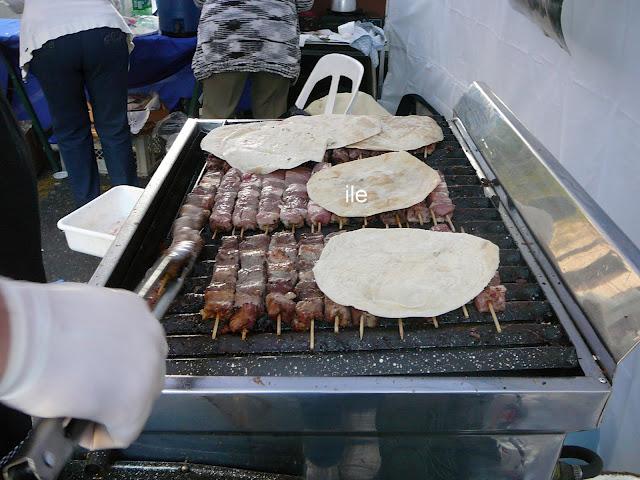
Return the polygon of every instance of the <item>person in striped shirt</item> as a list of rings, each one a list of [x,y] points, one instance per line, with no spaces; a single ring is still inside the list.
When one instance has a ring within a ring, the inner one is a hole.
[[[289,87],[297,78],[300,70],[300,57],[298,13],[311,9],[314,0],[194,0],[202,9],[198,31],[198,42],[192,65],[196,78],[202,82],[204,98],[202,113],[202,118],[228,118],[233,116],[248,78],[252,80],[252,110],[255,118],[276,118],[286,112]]]

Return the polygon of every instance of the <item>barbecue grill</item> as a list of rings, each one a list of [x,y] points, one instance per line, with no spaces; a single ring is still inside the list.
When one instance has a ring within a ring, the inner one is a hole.
[[[397,319],[380,319],[378,327],[366,329],[362,341],[356,328],[333,333],[333,325],[316,324],[315,350],[310,352],[308,333],[285,331],[277,338],[269,321],[260,322],[245,342],[233,334],[211,339],[212,323],[200,320],[204,289],[210,280],[218,243],[206,231],[207,245],[162,322],[166,330],[169,349],[166,386],[140,439],[122,455],[129,460],[188,461],[319,478],[550,478],[566,432],[596,428],[606,403],[616,365],[636,344],[639,327],[638,251],[485,85],[474,83],[458,104],[452,121],[436,116],[445,138],[425,162],[444,173],[455,208],[454,225],[500,246],[500,276],[507,289],[507,311],[497,314],[504,331],[498,334],[490,316],[469,307],[469,319],[459,310],[438,317],[439,329],[428,319],[406,319],[404,340],[399,339]],[[223,122],[189,120],[91,280],[93,284],[135,289],[166,246],[172,223],[185,196],[197,180],[206,159],[198,145],[206,133]],[[323,234],[337,229],[323,226]]]

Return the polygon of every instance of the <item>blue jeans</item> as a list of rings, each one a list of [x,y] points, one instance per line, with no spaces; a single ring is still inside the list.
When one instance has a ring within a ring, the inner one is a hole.
[[[99,195],[99,175],[95,156],[85,93],[86,88],[92,106],[95,124],[101,143],[112,185],[137,185],[137,178],[127,117],[127,86],[129,54],[126,35],[121,30],[106,27],[88,30],[50,40],[33,53],[30,69],[39,81],[48,103],[59,148],[67,169],[76,203],[81,206]]]

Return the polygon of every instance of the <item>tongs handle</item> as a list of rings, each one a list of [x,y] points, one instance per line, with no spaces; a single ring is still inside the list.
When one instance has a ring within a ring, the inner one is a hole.
[[[56,480],[73,453],[74,449],[84,433],[95,426],[92,422],[84,420],[54,418],[56,419],[41,419],[34,428],[31,433],[18,448],[11,459],[3,468],[3,479],[8,480],[25,480],[29,479],[48,480]]]

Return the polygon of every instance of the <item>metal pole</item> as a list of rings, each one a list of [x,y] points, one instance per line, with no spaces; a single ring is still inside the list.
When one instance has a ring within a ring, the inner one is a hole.
[[[17,75],[13,67],[6,57],[1,48],[0,55],[5,66],[8,72],[9,77],[19,97],[21,102],[27,111],[32,121],[33,128],[50,165],[54,173],[61,171],[61,166],[52,149],[33,106],[27,94],[22,81]]]

